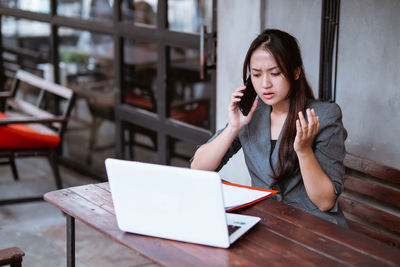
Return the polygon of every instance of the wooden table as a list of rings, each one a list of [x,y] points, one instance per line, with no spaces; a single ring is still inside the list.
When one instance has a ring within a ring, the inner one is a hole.
[[[119,230],[115,216],[108,183],[100,183],[69,188],[46,193],[44,199],[67,213],[67,266],[74,266],[75,262],[74,239],[74,224],[77,219],[158,264],[168,266],[300,266],[400,266],[400,250],[389,246],[347,229],[335,225],[310,214],[271,199],[265,200],[250,207],[240,210],[242,214],[254,215],[263,218],[259,223],[228,249],[223,249],[126,233]]]

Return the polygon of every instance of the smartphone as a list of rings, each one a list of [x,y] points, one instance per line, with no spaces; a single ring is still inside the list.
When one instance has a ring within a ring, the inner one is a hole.
[[[240,110],[243,114],[243,115],[247,116],[252,106],[257,95],[253,86],[250,75],[246,80],[245,84],[246,88],[243,92],[244,94],[241,98],[241,100],[238,105]]]

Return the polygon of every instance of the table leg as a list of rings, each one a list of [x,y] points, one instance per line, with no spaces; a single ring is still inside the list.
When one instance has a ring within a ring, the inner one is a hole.
[[[75,267],[75,218],[67,214],[66,213],[67,227],[67,267]]]

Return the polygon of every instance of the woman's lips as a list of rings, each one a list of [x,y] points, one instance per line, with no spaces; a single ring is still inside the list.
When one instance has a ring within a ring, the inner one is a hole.
[[[263,94],[266,99],[271,99],[274,95],[274,93],[270,92],[265,93]]]

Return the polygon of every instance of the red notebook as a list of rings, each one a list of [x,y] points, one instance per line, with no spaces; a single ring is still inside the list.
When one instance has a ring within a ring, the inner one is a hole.
[[[225,210],[228,212],[247,206],[248,206],[265,199],[280,191],[266,189],[247,186],[223,181],[223,190]]]

